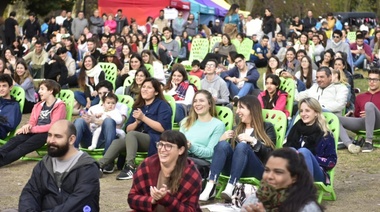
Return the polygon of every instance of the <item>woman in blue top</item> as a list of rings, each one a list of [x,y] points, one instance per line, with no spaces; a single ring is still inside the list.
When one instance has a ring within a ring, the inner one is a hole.
[[[322,109],[318,101],[313,98],[304,98],[299,103],[299,110],[300,118],[291,129],[287,137],[287,142],[282,146],[287,147],[292,147],[298,150],[298,152],[304,155],[306,164],[315,181],[329,184],[329,178],[327,174],[327,171],[335,167],[337,160],[337,156],[334,138],[329,130],[325,119],[322,113]]]
[[[206,90],[200,90],[194,95],[192,106],[189,113],[189,116],[184,119],[181,123],[180,132],[184,133],[188,141],[189,152],[189,156],[195,163],[199,167],[205,166],[209,166],[214,152],[214,148],[218,142],[225,130],[224,123],[217,118],[215,103],[214,99],[210,92]]]
[[[117,177],[118,180],[132,179],[133,174],[136,170],[135,159],[137,152],[148,152],[148,157],[156,153],[157,153],[156,142],[158,142],[160,136],[163,131],[171,129],[172,123],[171,124],[172,111],[170,106],[166,101],[163,95],[160,82],[153,78],[146,78],[142,84],[140,94],[137,98],[133,106],[133,110],[126,124],[126,137],[123,139],[117,139],[112,142],[102,159],[98,160],[102,169],[106,165],[113,162],[118,156],[120,152],[126,151],[126,163],[124,168]]]
[[[232,39],[235,38],[236,34],[241,32],[239,30],[240,28],[240,24],[241,24],[238,13],[239,9],[240,8],[238,4],[232,4],[230,8],[225,17],[224,22],[224,32],[229,35]]]

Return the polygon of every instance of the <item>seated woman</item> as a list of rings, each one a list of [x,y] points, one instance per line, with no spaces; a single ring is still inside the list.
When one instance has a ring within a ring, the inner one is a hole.
[[[0,147],[0,167],[4,166],[13,162],[25,155],[40,148],[45,145],[47,139],[48,131],[53,123],[54,123],[58,120],[66,118],[66,110],[65,103],[55,97],[60,91],[60,87],[58,83],[52,80],[45,80],[40,83],[39,90],[41,101],[34,106],[28,123],[23,126],[16,131],[16,135],[7,142],[4,146]]]
[[[329,184],[329,178],[327,171],[335,167],[337,161],[337,157],[334,138],[329,130],[325,119],[322,113],[322,109],[318,101],[313,98],[304,98],[299,103],[299,109],[300,119],[292,126],[286,140],[286,143],[282,146],[287,147],[293,147],[300,153],[304,155],[307,167],[315,181]]]
[[[313,69],[312,65],[312,61],[310,57],[308,56],[303,56],[301,60],[300,61],[300,71],[297,71],[297,73],[295,75],[296,78],[304,83],[306,87],[306,89],[309,89],[315,82],[316,84],[316,70]]]
[[[351,111],[349,110],[354,110],[355,101],[356,99],[354,87],[354,80],[352,75],[348,68],[349,65],[348,64],[344,58],[336,58],[334,61],[334,70],[338,70],[341,72],[340,77],[343,81],[344,80],[347,87],[349,91],[348,95],[348,99],[346,107],[346,110]]]
[[[279,74],[275,71],[278,70],[280,68],[281,64],[279,58],[275,56],[272,56],[268,58],[268,62],[266,71],[263,75],[263,88],[265,88],[265,80],[267,75],[272,74],[278,75]]]
[[[138,94],[140,93],[141,86],[143,82],[145,79],[150,77],[150,75],[149,73],[144,66],[141,66],[136,72],[132,83],[130,86],[120,87],[116,90],[115,94],[119,94],[128,95],[130,96],[134,99],[136,99]]]
[[[287,98],[288,94],[286,92],[279,89],[281,82],[280,78],[276,75],[272,74],[270,74],[266,76],[265,83],[265,91],[261,92],[258,96],[258,101],[259,99],[262,108],[265,109],[269,109],[278,110],[284,112],[287,118],[290,115],[288,110],[286,110]]]
[[[204,59],[202,61],[201,65],[201,69],[204,69],[205,67],[206,62],[210,59],[215,59],[220,63],[225,64],[223,65],[228,65],[226,62],[227,57],[230,51],[236,51],[236,47],[231,43],[231,38],[227,34],[223,34],[222,37],[222,41],[217,43],[213,46],[211,52],[213,53],[208,53]]]
[[[95,89],[96,85],[101,81],[105,80],[105,73],[97,63],[96,59],[90,55],[86,55],[83,60],[84,61],[79,73],[78,80],[79,85],[81,90],[73,92],[76,102],[74,106],[74,113],[78,113],[83,107],[88,109],[92,106],[98,104],[100,100],[97,92]]]
[[[126,124],[126,137],[123,139],[117,139],[112,142],[102,159],[99,160],[100,167],[103,168],[107,165],[112,163],[118,156],[120,152],[126,152],[126,163],[124,168],[117,177],[116,179],[121,180],[132,179],[133,174],[136,170],[135,159],[137,152],[148,152],[148,157],[156,153],[157,153],[156,143],[159,139],[160,136],[163,131],[171,129],[172,124],[171,121],[172,111],[165,99],[162,92],[160,83],[155,78],[148,78],[144,80],[141,88],[141,92],[134,103],[132,112]]]
[[[283,148],[272,151],[266,163],[261,183],[257,192],[248,197],[244,203],[241,211],[244,212],[269,211],[277,211],[322,212],[323,208],[317,203],[317,190],[307,169],[304,156],[289,148]],[[281,178],[273,177],[274,176],[281,176]],[[276,197],[284,197],[279,199]]]
[[[188,112],[188,108],[192,103],[193,98],[197,90],[195,86],[191,84],[188,80],[188,75],[185,68],[182,64],[174,64],[172,67],[172,72],[170,76],[164,89],[166,95],[167,94],[173,96],[176,102],[176,107],[175,122],[178,123],[187,116]]]
[[[118,74],[116,81],[116,88],[123,86],[124,81],[127,77],[131,75],[133,76],[140,67],[144,66],[144,64],[142,58],[139,54],[135,53],[131,53],[129,59],[129,63],[124,65],[126,65],[130,67],[128,68],[124,67]],[[122,57],[123,59],[123,56]]]
[[[297,86],[297,91],[299,92],[305,90],[305,84],[300,80],[299,80],[295,77],[296,71],[296,67],[300,66],[299,65],[299,62],[296,57],[296,52],[294,48],[292,47],[291,47],[287,50],[286,55],[286,56],[283,62],[282,63],[282,69],[283,67],[284,71],[280,72],[279,76],[286,78],[290,78],[294,79]]]
[[[159,153],[144,160],[137,170],[133,178],[133,183],[128,198],[128,203],[131,208],[137,211],[201,211],[198,200],[201,189],[201,178],[192,161],[186,157],[188,149],[186,137],[180,132],[168,130],[162,133],[159,140],[156,144]]]
[[[165,76],[162,62],[158,60],[157,59],[154,55],[151,50],[143,50],[141,54],[144,64],[148,64],[152,65],[154,73],[152,77],[153,77],[158,80],[163,84],[165,85],[166,84],[166,80]]]
[[[261,179],[264,169],[264,165],[271,151],[275,148],[276,138],[276,134],[272,124],[264,122],[262,115],[262,111],[260,103],[257,98],[251,95],[247,95],[239,99],[236,112],[240,119],[240,122],[235,130],[230,130],[225,132],[220,139],[220,142],[215,146],[210,169],[209,181],[207,183],[205,188],[200,196],[200,201],[206,201],[215,195],[216,182],[220,173],[231,176],[225,189],[222,193],[222,199],[231,200],[232,193],[234,188],[234,184],[242,177],[254,177],[258,179]],[[227,139],[231,139],[230,143],[226,142]]]
[[[31,113],[31,112],[33,108],[36,103],[36,93],[34,88],[33,79],[30,73],[27,65],[24,60],[19,60],[16,64],[16,69],[14,75],[14,85],[16,85],[22,87],[25,92],[25,101],[23,110],[23,114],[27,113]]]
[[[321,60],[316,62],[316,65],[319,67],[324,67],[322,66],[333,68],[334,62],[334,54],[335,54],[332,49],[329,49],[324,52]]]
[[[195,94],[191,108],[189,114],[181,123],[180,132],[184,133],[187,139],[188,143],[189,152],[189,156],[195,163],[202,175],[203,167],[210,165],[212,157],[214,152],[214,148],[218,142],[225,130],[225,126],[223,122],[218,119],[217,116],[215,104],[215,100],[210,92],[205,90],[200,90]],[[208,168],[206,172],[206,178],[208,173]]]

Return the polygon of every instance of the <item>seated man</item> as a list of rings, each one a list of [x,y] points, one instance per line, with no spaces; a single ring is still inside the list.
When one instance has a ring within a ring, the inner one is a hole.
[[[43,49],[43,45],[41,41],[37,41],[35,44],[35,48],[34,51],[30,52],[26,55],[23,58],[27,64],[31,67],[31,73],[33,78],[36,79],[40,79],[44,76],[44,72],[43,69],[45,64],[48,60],[48,53]]]
[[[76,119],[74,122],[77,131],[76,136],[76,140],[74,144],[75,147],[78,148],[80,143],[82,148],[87,148],[91,146],[92,138],[92,133],[89,126],[89,122],[95,123],[100,126],[102,130],[100,134],[98,143],[97,148],[104,148],[103,154],[105,153],[113,140],[116,139],[116,132],[115,130],[116,126],[116,122],[111,118],[107,118],[103,120],[94,116],[84,113],[81,118]],[[113,85],[108,81],[102,81],[98,83],[96,88],[100,99],[109,92],[113,92]],[[121,117],[123,118],[122,123],[124,122],[128,113],[128,108],[125,104],[117,102],[116,106],[116,110],[117,108],[123,116]],[[102,103],[100,103],[89,108],[89,112],[93,111],[99,111],[98,107],[101,107]],[[105,167],[104,171],[107,172],[108,170],[113,171],[114,164],[110,164],[109,166]],[[94,112],[90,114],[95,114]]]
[[[221,73],[221,76],[227,83],[228,88],[230,92],[230,97],[236,102],[240,98],[248,94],[252,94],[256,96],[261,92],[257,85],[257,81],[260,75],[254,63],[248,62],[245,61],[244,55],[238,54],[234,60],[236,66],[228,71]]]
[[[266,67],[267,65],[268,59],[272,54],[271,55],[271,50],[268,41],[269,41],[269,37],[265,35],[264,35],[260,42],[261,43],[258,43],[253,46],[252,53],[250,57],[250,61],[254,62],[257,68]]]
[[[350,43],[350,47],[354,63],[354,68],[365,68],[364,65],[364,61],[365,59],[369,62],[367,63],[370,64],[372,60],[372,52],[371,48],[368,44],[364,43],[364,38],[363,34],[358,34],[356,37],[356,42],[351,44]]]
[[[99,198],[100,194],[99,169],[97,162],[86,153],[79,151],[73,146],[75,139],[76,130],[73,124],[66,120],[61,120],[54,123],[49,130],[47,138],[48,155],[43,158],[34,168],[32,175],[22,192],[19,201],[19,211],[99,211]]]
[[[158,48],[159,46],[159,51],[158,49],[160,59],[164,66],[166,65],[170,65],[174,62],[176,57],[178,57],[179,51],[179,45],[177,41],[172,39],[172,32],[171,28],[167,27],[163,27],[163,32],[165,39],[159,43]]]
[[[6,74],[0,74],[0,139],[4,139],[10,131],[15,130],[16,128],[19,124],[21,120],[22,116],[19,103],[13,99],[10,95],[12,88],[13,81],[10,75]]]
[[[229,96],[230,94],[225,81],[215,73],[218,66],[218,62],[214,59],[209,59],[211,60],[208,60],[205,66],[205,70],[204,72],[205,76],[201,81],[201,88],[204,90],[208,90],[213,96],[217,105],[224,105],[229,103]]]
[[[356,145],[352,144],[352,140],[348,136],[346,130],[354,131],[365,130],[366,134],[365,142],[361,149],[362,152],[373,152],[373,146],[372,142],[373,136],[373,131],[380,128],[380,110],[379,112],[380,104],[380,70],[370,70],[368,73],[368,78],[367,78],[369,87],[368,91],[357,96],[355,102],[355,111],[350,111],[346,114],[355,116],[353,117],[339,117],[340,123],[340,138],[344,144],[344,145],[348,147],[348,151],[352,153],[356,153],[360,152],[360,147]]]
[[[327,67],[320,67],[317,71],[316,75],[316,79],[317,83],[312,85],[310,88],[304,91],[300,92],[296,98],[297,101],[307,97],[312,97],[318,100],[321,105],[323,110],[331,112],[337,115],[342,114],[342,110],[346,107],[348,92],[348,88],[341,84],[336,84],[332,83],[332,75],[331,70]]]

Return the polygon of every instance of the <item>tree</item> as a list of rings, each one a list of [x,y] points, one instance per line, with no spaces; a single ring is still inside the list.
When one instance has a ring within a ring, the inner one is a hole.
[[[21,1],[25,1],[27,4],[26,9],[35,13],[38,15],[43,16],[47,15],[50,11],[66,9],[67,10],[71,10],[76,0],[53,0],[55,1],[47,0],[18,0]],[[12,4],[17,0],[2,0],[1,4],[0,5],[0,15],[2,16],[8,4]]]

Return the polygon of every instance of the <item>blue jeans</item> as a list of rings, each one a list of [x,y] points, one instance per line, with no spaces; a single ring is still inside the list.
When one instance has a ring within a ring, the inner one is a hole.
[[[317,160],[316,161],[316,156],[313,155],[309,149],[303,147],[299,149],[298,148],[298,152],[302,154],[304,156],[307,167],[313,178],[315,182],[324,182],[325,184],[326,180],[325,175]]]
[[[354,57],[354,66],[359,68],[363,68],[364,62],[365,58],[366,60],[366,55],[362,54],[358,57]]]
[[[79,91],[75,91],[74,93],[74,97],[75,99],[81,106],[85,107],[87,103],[86,97],[84,93],[84,92]],[[91,106],[98,104],[100,101],[100,100],[99,96],[93,97],[91,96],[90,98],[91,102]]]
[[[185,105],[177,103],[176,104],[176,111],[174,120],[176,124],[177,123],[178,123],[187,116],[186,111],[184,107],[185,107]]]
[[[254,85],[252,83],[246,82],[244,83],[243,87],[239,89],[236,84],[228,80],[226,80],[227,86],[230,92],[230,97],[232,97],[232,98],[236,96],[242,97],[245,96],[250,93],[253,92],[254,88]]]
[[[212,158],[212,162],[210,168],[210,173],[209,180],[217,181],[220,173],[226,174],[230,174],[229,183],[234,184],[242,177],[254,177],[261,180],[264,169],[264,166],[260,160],[253,151],[250,145],[245,143],[238,143],[233,150],[229,143],[225,141],[220,141],[214,148],[214,153]]]
[[[109,118],[106,118],[103,122],[101,128],[102,126],[102,128],[97,146],[97,148],[100,148],[104,146],[104,150],[103,154],[105,153],[111,144],[114,139],[116,139],[116,123],[113,119]],[[77,131],[76,138],[74,145],[77,149],[79,146],[80,143],[82,148],[86,148],[90,146],[92,141],[92,134],[88,125],[83,118],[79,118],[74,121],[74,125]]]

